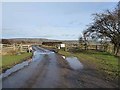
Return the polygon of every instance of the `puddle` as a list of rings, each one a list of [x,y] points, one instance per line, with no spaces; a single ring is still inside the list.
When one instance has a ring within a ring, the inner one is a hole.
[[[33,54],[32,61],[41,61],[44,56],[47,55],[55,53],[50,51],[45,52],[41,51],[34,51]]]
[[[41,61],[43,57],[45,54],[41,54],[41,55],[37,52],[39,51],[36,51],[33,53],[32,62],[37,61]]]
[[[0,78],[3,78],[8,76],[14,72],[15,72],[23,68],[24,67],[29,65],[30,59],[29,61],[25,61],[21,63],[16,65],[9,69],[4,72],[6,73],[2,73],[0,76]]]
[[[77,57],[66,57],[67,62],[68,62],[72,69],[73,68],[75,70],[82,69],[83,67],[82,63],[79,61]]]
[[[49,51],[47,52],[38,52],[38,54],[53,54],[54,52]]]
[[[34,51],[33,55],[35,56],[41,54],[51,54],[55,52],[47,51]]]

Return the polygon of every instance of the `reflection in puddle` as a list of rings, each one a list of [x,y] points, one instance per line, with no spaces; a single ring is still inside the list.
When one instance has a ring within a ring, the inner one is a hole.
[[[41,61],[44,56],[49,54],[53,54],[55,52],[47,51],[48,52],[44,51],[35,51],[34,50],[33,55],[32,61]]]
[[[67,62],[68,62],[71,67],[72,68],[76,70],[78,69],[82,69],[83,67],[82,63],[76,58],[78,57],[66,57]]]
[[[55,52],[47,51],[34,51],[33,55],[36,56],[34,55],[46,54],[51,54]]]

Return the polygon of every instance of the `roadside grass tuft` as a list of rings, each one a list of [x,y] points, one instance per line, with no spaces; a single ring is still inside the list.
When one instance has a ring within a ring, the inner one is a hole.
[[[2,55],[2,61],[1,59],[2,64],[1,65],[3,66],[0,66],[1,70],[0,68],[0,72],[4,72],[8,69],[17,64],[22,62],[22,61],[26,60],[32,56],[32,53],[23,53],[19,55]]]

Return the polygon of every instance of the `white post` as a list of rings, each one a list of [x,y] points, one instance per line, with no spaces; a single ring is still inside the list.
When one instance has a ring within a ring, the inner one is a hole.
[[[28,44],[28,48],[30,54],[30,46]]]

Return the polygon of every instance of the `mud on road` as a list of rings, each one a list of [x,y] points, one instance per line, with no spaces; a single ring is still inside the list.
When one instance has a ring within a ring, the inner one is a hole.
[[[99,78],[99,74],[95,72],[91,69],[87,68],[86,67],[82,69],[74,70],[74,69],[70,67],[69,63],[60,55],[45,49],[35,46],[34,47],[34,52],[33,57],[31,63],[27,66],[13,73],[7,77],[3,78],[3,84],[2,82],[3,88],[91,88],[106,88],[106,87],[108,88],[117,87],[111,83],[107,82],[100,77]]]

